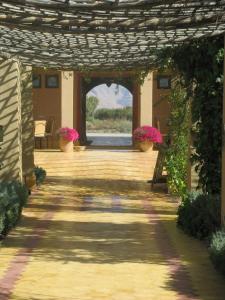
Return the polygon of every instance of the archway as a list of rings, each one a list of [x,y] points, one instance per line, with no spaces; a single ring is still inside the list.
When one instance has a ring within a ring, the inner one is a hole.
[[[107,74],[103,77],[97,77],[93,77],[86,79],[85,77],[81,77],[80,92],[80,109],[76,112],[78,112],[77,120],[78,118],[79,122],[78,126],[80,131],[80,139],[81,143],[85,144],[89,144],[90,142],[86,135],[87,129],[86,117],[87,105],[86,96],[93,94],[93,90],[97,87],[104,86],[105,91],[112,89],[116,94],[121,88],[121,92],[126,92],[127,96],[128,94],[132,100],[130,101],[132,105],[130,105],[132,110],[131,115],[132,116],[131,121],[131,125],[130,127],[127,146],[132,144],[131,134],[134,128],[138,126],[140,121],[139,110],[140,102],[139,95],[139,86],[133,79],[132,75],[121,77],[117,76],[117,74]],[[118,142],[115,146],[121,146]],[[121,108],[123,106],[118,104]]]
[[[91,89],[86,95],[86,132],[87,140],[94,146],[132,146],[133,113],[133,95],[127,88],[119,84],[112,83],[111,85],[101,84]]]

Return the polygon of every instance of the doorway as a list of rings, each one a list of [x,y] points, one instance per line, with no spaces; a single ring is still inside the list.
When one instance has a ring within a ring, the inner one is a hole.
[[[133,145],[132,136],[132,132],[139,124],[139,99],[138,86],[131,76],[127,77],[125,76],[120,78],[116,77],[106,77],[93,77],[86,79],[81,76],[80,93],[80,112],[78,117],[80,132],[80,139],[82,144],[97,146],[114,146],[129,147]]]
[[[86,95],[86,133],[87,141],[94,146],[132,146],[133,110],[133,95],[127,88],[119,84],[113,83],[109,85],[105,84],[101,84],[91,89]]]

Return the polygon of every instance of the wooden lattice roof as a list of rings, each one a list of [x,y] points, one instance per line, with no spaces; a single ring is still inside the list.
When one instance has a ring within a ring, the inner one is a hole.
[[[83,0],[7,0],[0,2],[0,55],[6,55],[17,56],[26,64],[56,68],[101,70],[142,68],[151,64],[154,59],[154,51],[163,47],[177,45],[196,38],[221,34],[225,32],[225,0],[217,0],[211,1],[199,0]]]

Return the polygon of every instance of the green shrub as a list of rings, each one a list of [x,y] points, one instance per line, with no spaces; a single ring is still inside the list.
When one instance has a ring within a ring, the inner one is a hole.
[[[96,110],[99,103],[99,99],[98,98],[93,96],[90,96],[86,98],[86,116],[87,120],[92,120],[94,117],[95,110]]]
[[[110,119],[114,120],[123,119],[131,121],[132,119],[133,112],[132,111],[132,107],[126,107],[122,108],[110,109],[105,108],[99,109],[95,111],[95,118],[101,120],[105,120]]]
[[[122,119],[120,120],[115,120],[109,119],[106,121],[95,119],[94,120],[90,122],[88,120],[86,124],[87,127],[86,128],[88,132],[108,133],[131,133],[132,131],[132,122],[127,120]]]
[[[209,250],[210,254],[210,257],[214,265],[221,273],[225,275],[225,231],[219,231],[214,234],[213,235],[210,246]]]
[[[39,185],[43,183],[46,177],[46,172],[43,168],[36,166],[35,165],[34,172],[36,179],[36,184]]]
[[[210,195],[195,193],[191,192],[184,196],[181,204],[178,209],[178,216],[177,225],[181,228],[187,233],[197,238],[202,239],[209,238],[211,234],[215,232],[220,226],[220,197],[217,195]]]
[[[15,181],[11,181],[13,182],[1,183],[0,184],[0,235],[5,236],[17,223],[21,215],[23,207],[24,207],[27,202],[28,196],[28,191],[26,187],[20,183]]]

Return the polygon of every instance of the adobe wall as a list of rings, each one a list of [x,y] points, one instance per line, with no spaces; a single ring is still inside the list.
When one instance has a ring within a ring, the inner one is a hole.
[[[158,128],[164,134],[166,134],[168,130],[168,122],[170,110],[168,99],[170,93],[170,89],[162,89],[158,88],[158,86],[157,77],[161,75],[159,74],[161,73],[155,72],[153,74],[153,97],[152,95],[153,102],[152,106],[153,104],[152,124],[153,126]]]
[[[32,89],[32,67],[25,67],[21,65],[20,68],[21,77],[20,75],[21,89],[21,108],[22,142],[22,165],[23,177],[27,177],[33,175],[34,161],[34,127],[33,112]]]
[[[33,154],[34,148],[33,129],[33,116],[32,93],[32,71],[30,67],[24,67],[19,61],[13,60],[0,60],[0,124],[3,130],[3,139],[0,143],[0,181],[6,181],[15,180],[24,181],[24,176],[29,176],[33,173],[34,163],[34,158]]]
[[[73,128],[74,108],[74,102],[73,104],[74,98],[73,100],[74,94],[74,72],[72,71],[62,71],[61,74],[61,122],[61,126],[64,127],[69,127]]]
[[[21,98],[20,91],[19,70],[19,66],[17,61],[9,60],[1,60],[0,63],[0,124],[3,128],[3,140],[0,144],[0,165],[1,163],[0,172],[0,180],[11,180],[15,179],[21,181],[22,181],[22,148],[21,111]]]
[[[54,148],[58,146],[57,141],[56,131],[61,127],[61,106],[62,88],[61,71],[40,69],[35,68],[33,71],[34,74],[41,76],[41,88],[33,88],[32,92],[33,104],[34,120],[43,120],[41,119],[47,120],[50,118],[54,118],[55,123],[54,124],[54,137],[52,140],[50,137],[50,147]],[[46,75],[58,75],[59,81],[59,88],[46,88]],[[41,147],[39,142],[37,139],[36,143],[36,147]],[[46,143],[43,141],[42,147],[46,147]]]
[[[55,130],[63,126],[75,127],[79,132],[82,130],[81,126],[82,122],[81,117],[81,102],[82,92],[81,87],[82,73],[69,71],[65,72],[51,70],[35,69],[33,73],[41,75],[41,88],[33,88],[34,119],[47,119],[52,116],[56,119]],[[141,86],[134,84],[133,97],[134,95],[134,128],[135,128],[141,125],[152,125],[159,128],[164,134],[167,132],[167,125],[169,114],[168,94],[170,93],[170,89],[158,89],[157,84],[157,72],[150,72]],[[59,88],[50,89],[45,87],[45,76],[48,74],[58,74],[60,81]],[[114,72],[110,73],[109,72],[95,73],[94,72],[89,74],[90,77],[105,77],[122,76],[127,77],[132,76],[132,72],[126,72],[121,75]],[[55,136],[55,140],[54,147],[58,148],[57,140],[57,136]],[[42,145],[43,149],[47,145]]]
[[[153,100],[153,90],[154,86],[153,77],[153,72],[152,72],[148,74],[144,81],[143,85],[141,85],[140,90],[140,124],[141,126],[148,125],[152,125],[152,124],[153,118],[152,120],[153,112],[153,104],[152,106]]]

